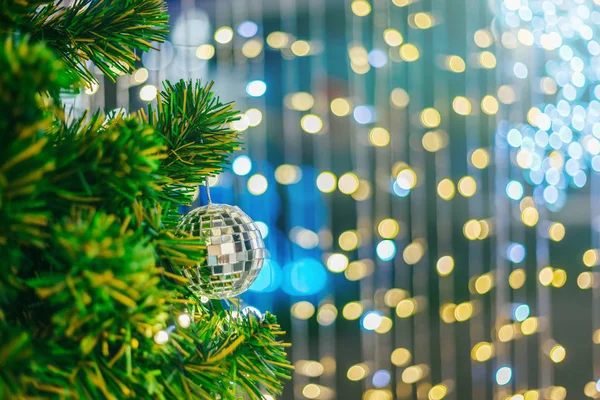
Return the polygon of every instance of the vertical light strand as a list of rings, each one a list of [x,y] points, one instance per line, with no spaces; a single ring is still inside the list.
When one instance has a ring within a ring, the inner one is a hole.
[[[358,176],[363,177],[368,176],[369,166],[367,148],[360,143],[360,136],[365,133],[365,128],[355,123],[355,121],[350,121],[348,137],[350,146],[349,150],[352,154],[351,163],[353,169]],[[352,0],[345,0],[346,26],[346,42],[350,47],[345,50],[349,51],[354,46],[363,46],[363,17],[355,16],[351,10]],[[348,65],[348,95],[354,107],[365,104],[367,97],[365,87],[365,77],[356,73],[351,67],[351,59]],[[374,276],[369,275],[359,281],[360,299],[366,309],[370,311],[373,307],[374,287]],[[364,363],[370,363],[370,357],[374,353],[375,345],[372,331],[361,330],[361,357]],[[370,220],[371,200],[367,200],[356,204],[356,221],[357,227],[362,220]],[[358,250],[358,259],[372,259],[372,251],[370,246],[361,246]],[[365,379],[362,384],[364,392],[365,387],[370,388],[371,384]]]
[[[282,128],[283,138],[285,144],[283,149],[284,161],[298,165],[301,161],[301,132],[299,128],[299,119],[296,111],[287,109],[285,104],[282,104],[283,120]],[[309,340],[309,320],[301,320],[292,316],[291,339],[295,344],[292,348],[292,364],[306,358],[310,351]],[[290,41],[295,37],[297,28],[296,20],[297,16],[297,4],[295,0],[280,0],[281,28],[288,36]],[[284,58],[282,66],[282,96],[284,103],[287,96],[298,91],[297,66],[297,60]],[[302,390],[309,382],[308,378],[295,372],[294,376],[293,399],[303,399]],[[286,219],[286,228],[288,232],[292,228],[290,215]],[[291,262],[297,259],[295,248],[292,245]]]
[[[472,156],[480,146],[479,132],[487,120],[486,116],[483,112],[480,100],[482,89],[487,90],[486,85],[481,85],[481,81],[485,81],[487,70],[470,65],[466,81],[466,98],[474,103],[475,108],[465,119],[465,130],[467,139],[466,156],[464,160],[467,166],[467,177],[461,179],[471,179],[477,183],[471,194],[464,193],[463,195],[468,196],[468,219],[474,224],[478,224],[480,233],[482,231],[482,223],[485,219],[483,203],[485,194],[483,190],[484,186],[482,180],[483,175],[472,161]],[[474,237],[467,237],[469,250],[468,259],[470,301],[473,306],[473,314],[468,321],[469,327],[469,349],[473,349],[477,344],[484,341],[485,331],[482,313],[485,302],[484,297],[491,289],[484,293],[480,293],[480,286],[485,286],[487,281],[486,277],[481,278],[482,285],[478,285],[478,279],[484,275],[484,264],[483,243],[479,234]],[[466,16],[465,38],[467,59],[471,58],[478,50],[474,40],[475,32],[480,28],[481,10],[482,3],[476,0],[467,0],[466,9],[471,10],[471,14]],[[470,362],[471,372],[471,391],[473,398],[486,398],[486,382],[477,378],[485,371],[485,366],[472,358]],[[493,115],[489,119],[494,120]]]
[[[391,49],[390,55],[395,53],[395,60],[391,57],[391,82],[395,83],[389,94],[390,108],[395,108],[390,113],[390,133],[396,139],[391,141],[393,166],[387,173],[393,173],[392,179],[396,179],[398,172],[394,170],[394,164],[407,162],[410,150],[411,114],[413,110],[408,92],[411,75],[407,63],[400,62],[399,46]],[[394,277],[395,287],[405,290],[407,296],[412,296],[412,269],[405,263],[401,254],[400,243],[406,243],[410,238],[410,217],[411,213],[409,199],[398,197],[392,194],[392,216],[399,224],[399,233],[395,240],[398,252],[394,260]],[[401,318],[395,317],[396,325],[394,331],[394,349],[407,349],[411,358],[396,367],[394,394],[400,399],[413,399],[413,385],[403,382],[402,375],[404,368],[411,363],[414,352],[412,322],[409,318]],[[409,7],[398,7],[394,5],[390,10],[389,27],[393,29],[397,27],[406,42],[408,37],[409,25],[403,22],[407,20]],[[393,93],[402,93],[407,97],[400,103],[394,103]]]
[[[509,109],[505,112],[502,108],[498,116],[505,121],[504,125],[500,125],[494,139],[494,150],[493,154],[494,166],[494,175],[493,192],[490,197],[492,207],[495,211],[495,241],[492,253],[496,268],[496,287],[492,313],[493,329],[493,343],[495,351],[495,356],[492,363],[494,373],[500,368],[508,364],[511,358],[510,351],[510,344],[498,339],[498,334],[500,328],[509,322],[508,313],[508,303],[509,289],[508,282],[510,266],[506,257],[506,250],[510,242],[510,209],[511,205],[504,193],[509,180],[510,166],[510,151],[504,141],[501,129],[506,129],[511,113]],[[503,389],[492,380],[492,384],[494,396],[498,398],[504,393]],[[496,49],[498,58],[509,57],[508,51],[497,45]],[[495,68],[495,76],[501,81],[504,77],[501,68]]]
[[[322,119],[324,128],[322,134],[312,135],[313,152],[315,165],[318,171],[329,170],[331,157],[330,140],[332,134],[328,116],[329,103],[327,90],[328,86],[327,61],[325,52],[327,37],[327,27],[325,21],[325,0],[309,0],[309,17],[310,43],[319,45],[323,50],[311,56],[310,60],[311,92],[314,97],[313,112]],[[336,358],[336,329],[337,323],[335,319],[331,324],[324,326],[319,326],[319,360]],[[326,372],[319,378],[321,383],[324,387],[335,388],[336,384],[335,373]],[[327,300],[335,306],[336,295],[335,290],[331,290]],[[332,232],[331,219],[331,213],[326,221],[324,228]],[[331,211],[331,196],[325,195],[325,206]]]
[[[436,208],[436,219],[437,247],[432,261],[434,265],[431,271],[437,271],[439,295],[437,319],[439,328],[439,382],[433,381],[433,384],[443,384],[449,392],[446,398],[451,399],[456,399],[455,344],[455,331],[453,321],[442,318],[441,311],[443,307],[454,303],[454,270],[454,255],[452,241],[453,220],[452,205],[451,201],[453,196],[445,192],[446,188],[442,185],[442,192],[438,192],[438,185],[442,182],[452,182],[451,154],[450,145],[435,151],[435,182],[434,192]],[[440,113],[446,117],[442,122],[439,129],[444,132],[449,132],[450,101],[449,94],[449,84],[451,71],[443,68],[445,60],[440,58],[445,55],[452,54],[447,38],[452,27],[449,23],[434,28],[433,52],[437,55],[435,60],[436,66],[434,78],[434,96],[438,101]],[[448,4],[446,0],[439,0],[432,3],[432,13],[437,19],[447,15]],[[437,272],[431,272],[432,276]],[[453,189],[455,184],[451,183]]]
[[[429,320],[429,253],[427,249],[428,245],[428,220],[427,207],[422,206],[427,204],[427,163],[425,151],[418,147],[418,139],[426,129],[419,127],[415,129],[409,129],[409,145],[410,151],[408,160],[409,164],[418,176],[418,183],[411,191],[409,195],[411,215],[410,220],[410,242],[403,250],[404,261],[408,264],[412,274],[412,295],[417,304],[417,309],[412,318],[414,350],[414,365],[424,365],[431,372]],[[426,58],[432,60],[435,56],[426,42],[425,30],[415,28],[407,32],[407,43],[413,43],[419,50],[419,58],[405,66],[410,69],[409,92],[412,98],[409,104],[409,115],[411,110],[421,113],[427,108],[435,106],[432,88],[426,84],[425,71],[427,67],[427,74],[431,74],[432,62],[425,63]],[[416,386],[418,392],[420,387],[431,387],[431,373],[424,374]],[[426,11],[426,2],[418,2],[411,7],[411,11]],[[412,249],[418,249],[417,257],[413,259],[412,254]],[[422,117],[422,124],[427,125]]]

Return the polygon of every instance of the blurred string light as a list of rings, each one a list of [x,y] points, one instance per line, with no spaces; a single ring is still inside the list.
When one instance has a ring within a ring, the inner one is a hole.
[[[246,92],[249,96],[254,97],[259,97],[265,94],[266,90],[267,90],[267,86],[265,82],[261,80],[252,80],[247,83],[246,88]]]

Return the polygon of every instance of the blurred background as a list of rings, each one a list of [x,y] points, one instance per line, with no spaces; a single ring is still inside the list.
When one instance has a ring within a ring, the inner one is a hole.
[[[242,298],[246,305],[276,313],[293,346],[288,355],[297,368],[281,399],[460,399],[511,399],[516,400],[600,398],[600,282],[597,250],[600,246],[600,45],[599,41],[600,0],[168,0],[172,34],[169,41],[142,55],[136,72],[113,83],[106,80],[75,99],[75,107],[138,110],[154,100],[163,80],[191,79],[214,80],[216,92],[226,101],[235,101],[243,116],[232,125],[244,135],[244,149],[234,156],[231,168],[211,181],[213,201],[238,205],[260,225],[269,256],[257,281]],[[197,204],[207,204],[202,189]]]

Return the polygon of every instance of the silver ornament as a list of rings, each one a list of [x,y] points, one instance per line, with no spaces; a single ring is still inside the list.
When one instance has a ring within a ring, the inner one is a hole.
[[[184,274],[191,282],[191,288],[196,294],[214,299],[222,299],[236,296],[246,291],[257,277],[262,267],[265,254],[265,246],[259,229],[252,219],[237,206],[209,203],[208,205],[197,208],[188,213],[178,224],[177,231],[182,231],[204,239],[207,251],[206,263],[197,265],[193,268],[183,268]]]

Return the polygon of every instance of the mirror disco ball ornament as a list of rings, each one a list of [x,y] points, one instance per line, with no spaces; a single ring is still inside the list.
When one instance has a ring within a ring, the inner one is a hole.
[[[191,282],[190,287],[196,294],[214,299],[222,299],[236,296],[246,291],[257,277],[263,265],[265,250],[264,242],[259,229],[252,219],[237,206],[211,203],[195,209],[184,216],[178,225],[177,232],[185,232],[204,239],[207,251],[205,264],[198,264],[194,267],[184,268],[183,273]]]

